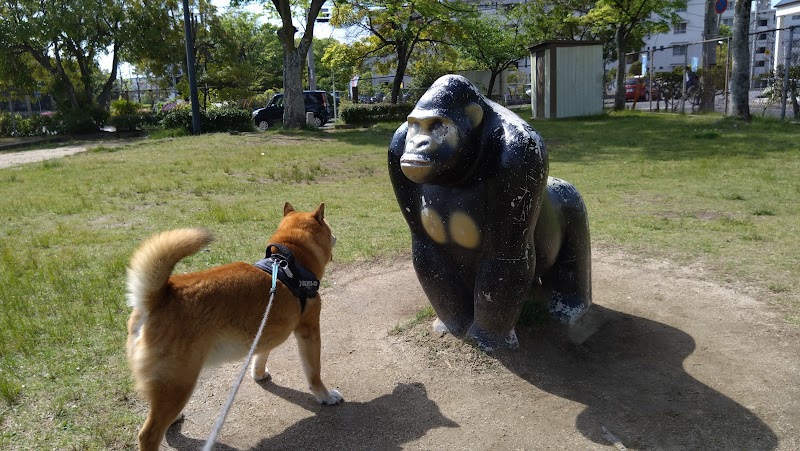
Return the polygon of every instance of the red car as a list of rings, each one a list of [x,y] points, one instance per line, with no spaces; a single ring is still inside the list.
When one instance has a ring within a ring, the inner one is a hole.
[[[630,78],[625,81],[625,100],[630,101],[634,100],[638,89],[638,101],[646,101],[651,100],[651,90],[649,80],[644,78],[634,77],[635,78]],[[660,96],[655,84],[652,87],[652,100],[659,100]]]

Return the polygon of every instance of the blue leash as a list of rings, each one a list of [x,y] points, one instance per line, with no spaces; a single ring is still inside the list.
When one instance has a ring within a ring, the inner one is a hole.
[[[276,291],[278,276],[277,278],[279,264],[278,260],[273,261],[272,286],[270,292],[270,298],[258,331],[255,337],[247,357],[241,369],[237,380],[232,388],[226,403],[215,422],[212,431],[203,448],[203,451],[210,451],[215,443],[218,435],[222,427],[240,386],[242,382],[248,366],[251,361],[267,320]]]

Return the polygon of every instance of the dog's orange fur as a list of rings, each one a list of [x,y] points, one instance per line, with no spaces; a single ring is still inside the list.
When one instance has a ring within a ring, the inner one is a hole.
[[[179,229],[158,234],[145,241],[133,255],[128,271],[127,298],[133,309],[128,325],[127,354],[137,388],[149,403],[150,410],[138,436],[140,450],[157,450],[167,429],[179,416],[191,395],[202,367],[246,356],[262,320],[269,298],[272,276],[250,264],[239,262],[189,274],[170,275],[177,262],[207,246],[213,240],[209,232],[199,229]],[[325,388],[320,376],[320,296],[309,299],[302,314],[299,301],[288,288],[279,283],[264,331],[256,350],[250,374],[257,380],[268,378],[266,363],[270,350],[283,342],[294,332],[311,392],[321,404],[335,404],[343,399],[338,391]],[[326,264],[331,260],[335,238],[324,218],[324,203],[311,213],[297,212],[286,202],[282,221],[268,243],[280,243],[290,249],[298,262],[322,279]]]

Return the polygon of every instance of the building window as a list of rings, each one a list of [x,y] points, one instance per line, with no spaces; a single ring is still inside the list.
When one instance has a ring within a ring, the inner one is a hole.
[[[765,60],[761,60],[759,61],[755,61],[754,67],[764,67],[766,66],[766,62]]]
[[[792,15],[791,18],[792,21],[795,21],[800,20],[800,15]]]
[[[767,39],[767,35],[766,33],[762,33],[757,36],[757,40],[765,40]]]
[[[732,27],[733,25],[733,18],[725,18],[723,19],[722,20],[722,24],[727,26]]]
[[[758,47],[755,53],[762,54],[766,53],[766,47]]]
[[[688,23],[685,22],[677,24],[674,27],[673,33],[676,34],[685,34],[687,30],[687,24]]]
[[[685,7],[681,7],[683,8],[679,8],[674,11],[678,12],[687,12],[687,8]]]
[[[768,19],[759,19],[758,22],[758,26],[760,27],[764,27],[768,26]]]
[[[673,56],[682,56],[686,55],[687,47],[687,45],[677,45],[672,48],[673,50]]]

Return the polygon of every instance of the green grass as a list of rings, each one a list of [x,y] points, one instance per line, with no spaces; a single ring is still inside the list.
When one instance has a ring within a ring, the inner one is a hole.
[[[134,394],[124,355],[125,324],[129,311],[124,302],[124,272],[131,253],[140,241],[156,231],[185,226],[204,226],[218,237],[209,250],[180,262],[176,271],[189,271],[238,260],[253,262],[261,257],[269,234],[279,221],[285,200],[306,211],[322,201],[338,240],[335,265],[409,254],[409,233],[396,204],[386,172],[386,150],[396,123],[365,130],[271,132],[236,135],[223,134],[152,139],[121,148],[105,148],[57,160],[0,170],[0,380],[0,449],[132,449],[144,411]],[[718,281],[739,281],[760,290],[789,321],[800,323],[800,270],[796,251],[800,242],[800,213],[796,200],[800,191],[800,147],[797,143],[798,125],[759,121],[747,124],[709,116],[645,115],[627,113],[596,118],[534,122],[550,149],[550,174],[573,182],[583,194],[588,206],[594,249],[620,249],[635,258],[654,257],[704,265]]]

